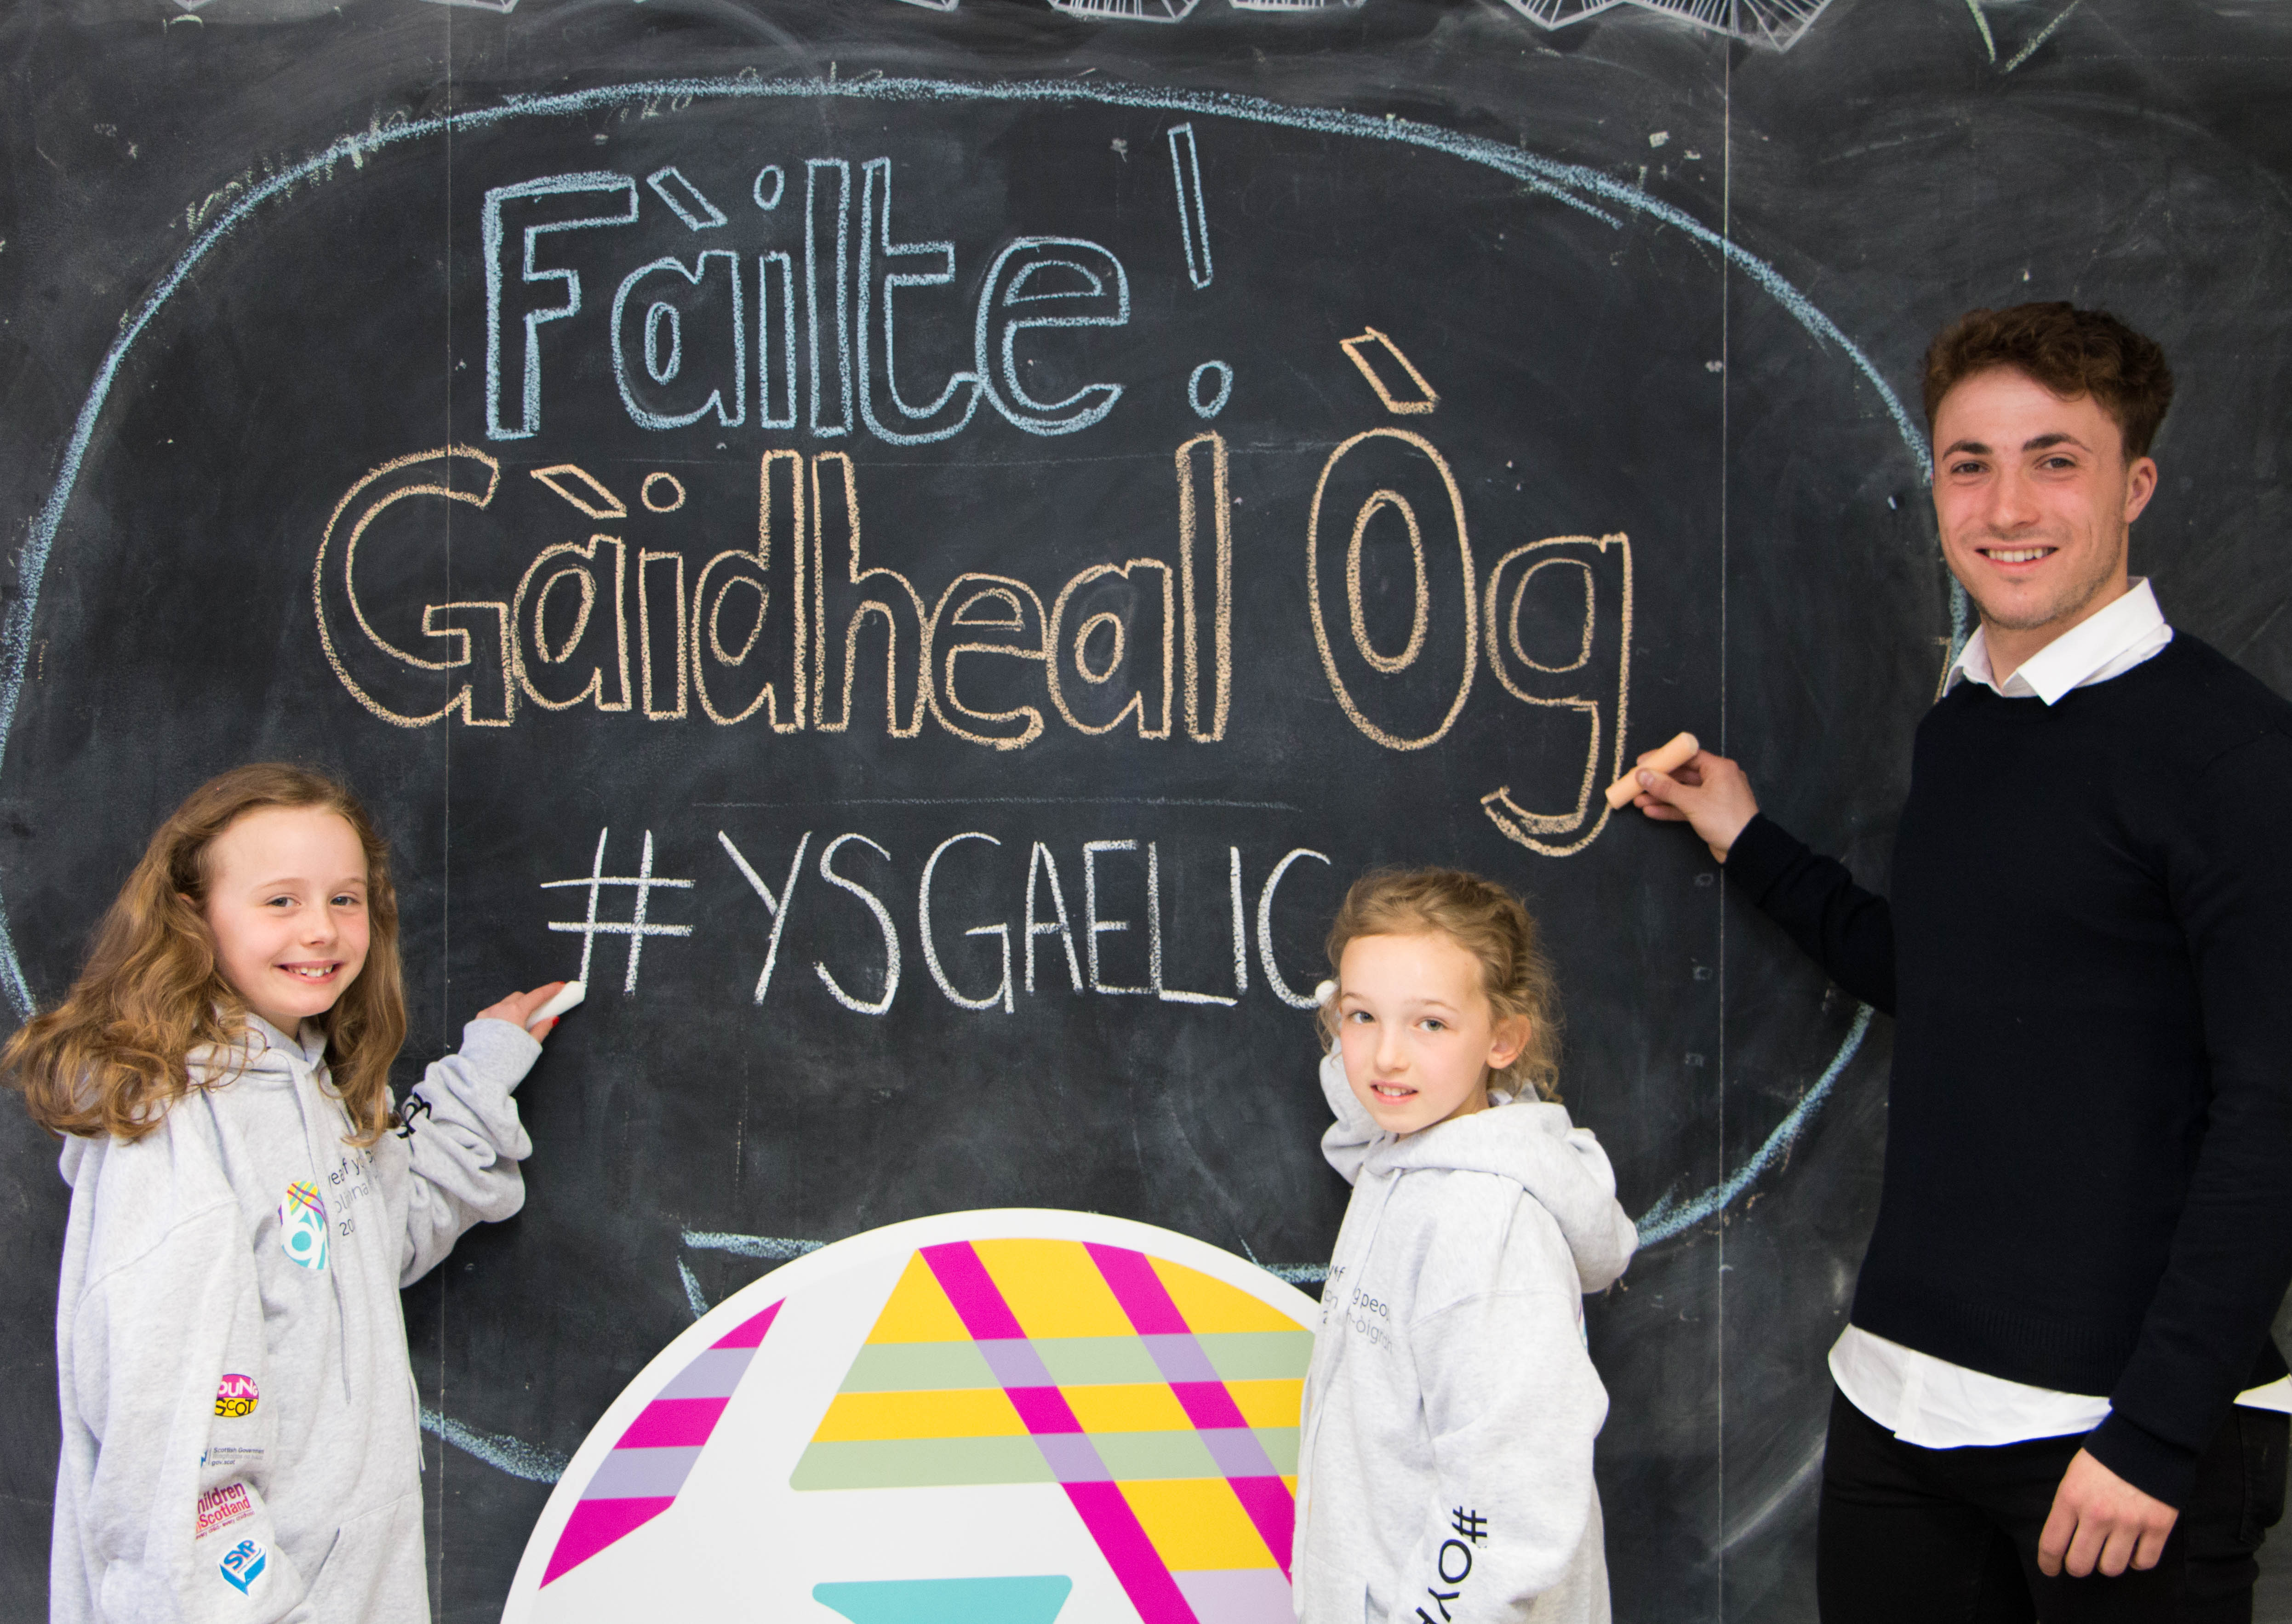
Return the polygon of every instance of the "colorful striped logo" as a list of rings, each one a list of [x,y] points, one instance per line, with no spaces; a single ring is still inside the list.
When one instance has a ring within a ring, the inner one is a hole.
[[[1232,1286],[1138,1250],[1074,1240],[1012,1239],[925,1246],[912,1257],[790,1478],[798,1491],[1035,1483],[1060,1486],[1145,1624],[1287,1624],[1298,1417],[1311,1337],[1296,1321]]]

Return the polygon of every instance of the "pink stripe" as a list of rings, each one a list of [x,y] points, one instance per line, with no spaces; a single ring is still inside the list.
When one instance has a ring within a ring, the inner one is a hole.
[[[1247,1428],[1249,1425],[1223,1382],[1174,1382],[1169,1385],[1195,1428]]]
[[[782,1305],[775,1302],[712,1345],[714,1348],[755,1348],[760,1345]]]
[[[1025,1338],[1025,1335],[970,1242],[956,1242],[922,1248],[921,1252],[972,1337],[976,1340]]]
[[[1004,1389],[1031,1434],[1079,1433],[1084,1430],[1061,1393],[1057,1387],[1015,1387]]]
[[[1069,1498],[1144,1624],[1198,1624],[1195,1614],[1116,1485],[1104,1483],[1063,1484]]]
[[[577,1501],[554,1547],[541,1582],[542,1587],[603,1550],[670,1507],[674,1497]]]
[[[690,1447],[706,1444],[730,1397],[658,1400],[647,1405],[618,1441],[615,1448],[666,1447]]]
[[[1124,1311],[1140,1335],[1186,1334],[1190,1330],[1143,1253],[1086,1242],[1086,1248]]]
[[[1295,1536],[1295,1499],[1285,1483],[1278,1476],[1228,1479],[1228,1483],[1279,1565],[1285,1579],[1290,1577],[1290,1562]]]

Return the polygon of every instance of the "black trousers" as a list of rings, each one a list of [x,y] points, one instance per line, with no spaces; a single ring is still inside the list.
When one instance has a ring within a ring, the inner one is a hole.
[[[2037,1544],[2059,1483],[2083,1440],[2075,1435],[1998,1446],[1936,1450],[1904,1443],[1835,1393],[1826,1450],[1818,1545],[1818,1588],[1822,1624],[2250,1624],[2257,1549],[2285,1508],[2289,1416],[2236,1408],[2200,1462],[2198,1481],[2154,1569],[2111,1577],[2046,1578],[2037,1568]]]

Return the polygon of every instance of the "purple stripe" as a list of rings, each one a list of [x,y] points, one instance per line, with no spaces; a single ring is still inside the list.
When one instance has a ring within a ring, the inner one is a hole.
[[[730,1397],[755,1357],[755,1349],[742,1347],[713,1347],[698,1355],[655,1395],[658,1400]]]
[[[1220,1377],[1194,1337],[1190,1333],[1147,1335],[1141,1337],[1166,1381],[1172,1383],[1220,1382]]]
[[[1221,1475],[1230,1479],[1278,1476],[1260,1441],[1253,1431],[1237,1428],[1198,1428],[1197,1434],[1208,1449]]]
[[[976,1342],[997,1385],[1009,1388],[1055,1387],[1055,1382],[1030,1342],[1021,1339],[1001,1339]]]
[[[609,1453],[582,1492],[582,1499],[624,1499],[675,1495],[701,1452],[698,1446],[617,1449]]]
[[[1105,1466],[1087,1435],[1078,1433],[1050,1433],[1036,1434],[1034,1440],[1056,1479],[1062,1483],[1112,1482],[1111,1471]]]
[[[1201,1624],[1289,1624],[1293,1615],[1290,1587],[1279,1570],[1264,1568],[1182,1571],[1172,1575]]]

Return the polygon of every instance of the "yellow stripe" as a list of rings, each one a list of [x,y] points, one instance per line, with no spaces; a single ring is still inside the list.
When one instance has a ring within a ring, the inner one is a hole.
[[[845,1393],[835,1395],[812,1439],[814,1442],[989,1437],[1025,1434],[1026,1427],[1001,1388],[931,1392]]]
[[[1129,1336],[1134,1330],[1082,1242],[1035,1239],[997,1239],[974,1241],[974,1249],[1029,1338],[1053,1338]]]
[[[1221,1478],[1120,1483],[1117,1485],[1165,1564],[1174,1571],[1276,1567],[1277,1563],[1230,1486]]]
[[[1192,1424],[1169,1386],[1164,1384],[1064,1386],[1060,1389],[1085,1433],[1169,1431],[1191,1429]]]
[[[1295,1427],[1300,1426],[1303,1384],[1302,1379],[1228,1381],[1225,1385],[1247,1424],[1254,1427]]]

